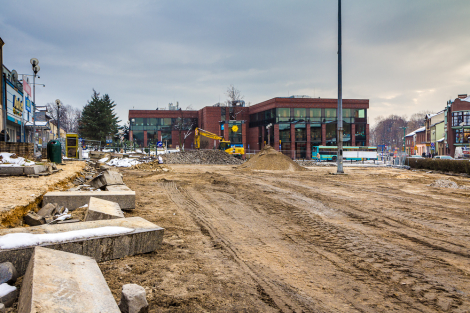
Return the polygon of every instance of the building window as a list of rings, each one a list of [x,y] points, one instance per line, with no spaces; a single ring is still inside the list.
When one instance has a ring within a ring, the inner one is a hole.
[[[470,143],[470,129],[456,129],[455,132],[455,143],[459,143],[463,144]]]
[[[221,109],[221,117],[220,121],[225,121],[226,119],[226,109],[227,108],[223,107]]]
[[[133,138],[135,143],[139,146],[143,146],[144,142],[144,132],[142,131],[133,131]]]
[[[318,146],[322,144],[322,129],[321,124],[310,124],[311,140],[311,145],[314,146]]]
[[[325,113],[324,120],[325,122],[329,122],[336,121],[337,111],[336,109],[325,109]]]
[[[307,140],[307,138],[306,125],[302,123],[300,124],[296,124],[295,127],[295,141],[298,142],[306,142]]]
[[[355,139],[356,145],[360,145],[358,143],[366,140],[366,124],[355,124]]]
[[[470,111],[467,111],[463,112],[453,112],[452,115],[452,126],[470,126]],[[463,125],[460,124],[464,123],[463,124]]]
[[[294,111],[294,122],[304,122],[306,119],[306,110],[308,109],[302,108],[295,108]]]
[[[278,122],[289,122],[291,117],[290,114],[290,108],[277,108],[276,115],[278,119]]]
[[[279,140],[281,140],[281,143],[286,142],[290,142],[291,140],[290,132],[291,124],[283,123],[285,124],[279,124]]]
[[[311,108],[310,111],[310,122],[321,122],[322,114],[321,109],[319,108]]]
[[[350,146],[352,145],[351,134],[351,124],[345,121],[343,123],[343,145],[346,146]]]
[[[336,146],[336,140],[337,124],[332,122],[326,124],[326,145],[329,146]]]
[[[232,145],[233,144],[241,144],[243,143],[242,138],[242,126],[241,122],[230,122],[228,126],[229,126],[229,139]],[[236,129],[236,131],[234,131],[234,127],[235,125],[237,126]]]

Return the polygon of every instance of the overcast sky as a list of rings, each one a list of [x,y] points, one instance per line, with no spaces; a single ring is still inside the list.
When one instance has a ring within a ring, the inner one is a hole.
[[[272,1],[218,1],[94,0],[66,1],[2,1],[0,13],[0,36],[4,41],[4,65],[21,73],[31,73],[30,58],[39,58],[41,68],[37,82],[47,85],[36,89],[36,101],[40,106],[59,98],[62,102],[81,109],[91,98],[93,88],[102,94],[107,93],[117,105],[116,112],[123,122],[127,121],[129,109],[152,109],[167,107],[169,103],[178,101],[183,109],[191,105],[195,110],[225,100],[227,87],[231,84],[240,90],[246,102],[252,105],[278,96],[305,95],[326,98],[337,98],[337,0]],[[343,98],[370,99],[369,121],[372,125],[376,116],[394,114],[409,115],[422,110],[440,111],[447,101],[461,93],[470,93],[470,0],[343,0]]]

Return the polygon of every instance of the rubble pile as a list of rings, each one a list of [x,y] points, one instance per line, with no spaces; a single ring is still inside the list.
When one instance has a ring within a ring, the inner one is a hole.
[[[261,151],[251,158],[246,162],[238,167],[238,169],[261,170],[272,170],[295,171],[300,171],[307,170],[296,163],[290,158],[282,153],[275,150],[271,146],[267,145]]]
[[[218,150],[195,150],[193,151],[189,151],[173,153],[162,155],[161,156],[164,164],[219,164],[238,165],[243,163],[243,160],[238,159],[224,151]]]
[[[333,163],[321,162],[313,160],[293,160],[299,165],[305,167],[311,167],[315,166],[326,167],[334,167],[337,165]]]
[[[455,182],[450,180],[444,179],[440,179],[426,186],[442,188],[461,189],[470,189],[468,186],[460,186]]]

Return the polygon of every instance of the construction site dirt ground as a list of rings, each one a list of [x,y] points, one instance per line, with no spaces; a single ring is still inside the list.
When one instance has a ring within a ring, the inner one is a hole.
[[[137,283],[146,289],[151,312],[458,312],[470,312],[470,190],[427,186],[440,179],[451,180],[462,186],[470,186],[469,178],[386,168],[345,168],[346,175],[332,175],[337,168],[311,168],[307,171],[241,171],[234,166],[204,165],[166,165],[171,170],[165,173],[128,169],[122,170],[125,183],[137,193],[136,209],[125,216],[140,216],[166,229],[162,247],[153,253],[100,263],[100,267],[115,297],[119,301],[122,284]]]

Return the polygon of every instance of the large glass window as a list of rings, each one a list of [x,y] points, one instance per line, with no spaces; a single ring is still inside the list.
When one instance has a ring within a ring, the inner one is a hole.
[[[452,115],[452,126],[470,126],[470,112],[468,111],[464,112],[453,112]],[[463,124],[463,125],[460,124],[464,123]]]
[[[290,121],[290,108],[279,108],[275,109],[277,110],[276,114],[278,119],[278,122],[286,122]]]
[[[366,124],[355,124],[355,139],[356,145],[366,145],[364,144],[357,144],[360,142],[365,142],[366,138]]]
[[[287,124],[285,123],[283,124],[279,124],[279,138],[281,141],[281,143],[286,142],[290,142],[291,140],[290,132],[291,124]]]
[[[242,138],[242,126],[240,122],[236,123],[234,122],[230,122],[229,125],[229,139],[232,144],[241,144],[243,143]]]
[[[325,122],[327,122],[336,121],[337,111],[336,109],[325,109],[325,114],[324,118]]]
[[[226,119],[226,107],[222,107],[221,110],[221,117],[220,121],[225,121]]]
[[[306,143],[304,142],[296,142],[295,145],[295,158],[298,159],[305,159],[306,157]]]
[[[172,138],[171,131],[162,131],[161,134],[162,138],[162,142],[168,147],[172,147]]]
[[[170,126],[172,125],[171,120],[173,119],[169,118],[163,118],[163,126]]]
[[[322,129],[321,124],[309,124],[311,125],[310,129],[311,135],[311,142],[312,146],[318,146],[322,144]]]
[[[306,117],[306,113],[307,109],[303,108],[295,108],[294,111],[294,118],[295,122],[301,122],[305,121]]]
[[[351,146],[352,142],[351,137],[351,124],[345,121],[343,123],[343,145],[346,146]]]
[[[337,124],[335,123],[327,123],[326,126],[326,145],[329,146],[336,146],[336,140]]]
[[[133,131],[133,139],[138,146],[143,146],[144,142],[144,132],[142,131]]]
[[[323,109],[319,108],[311,108],[310,111],[310,122],[321,122],[322,115],[321,110]]]
[[[307,140],[306,125],[302,123],[300,124],[295,124],[295,141],[298,142],[306,142]]]
[[[291,153],[291,143],[289,142],[282,142],[281,145],[281,152],[286,155],[290,157]]]

